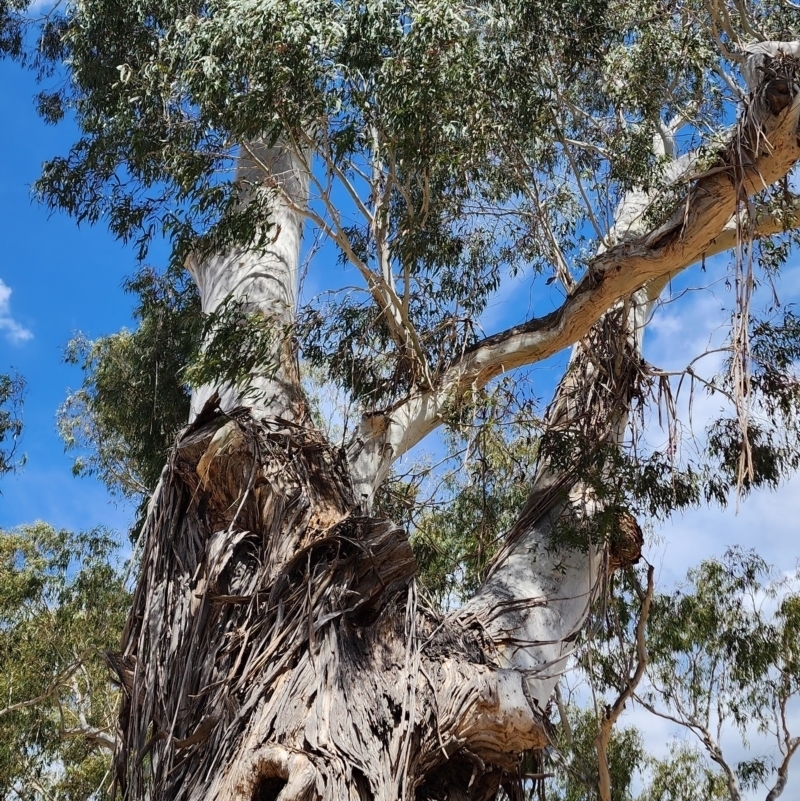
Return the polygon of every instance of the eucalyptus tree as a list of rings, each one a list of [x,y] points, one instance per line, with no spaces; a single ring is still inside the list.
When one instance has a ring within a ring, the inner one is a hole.
[[[14,471],[20,464],[20,459],[16,457],[17,448],[22,431],[22,405],[25,386],[24,379],[17,375],[5,374],[0,374],[0,475]]]
[[[728,550],[723,558],[703,561],[670,594],[653,592],[652,567],[630,571],[617,581],[604,609],[605,625],[595,627],[596,635],[583,637],[579,662],[589,678],[596,701],[581,715],[562,713],[556,743],[569,780],[583,788],[601,785],[604,780],[616,791],[630,786],[630,774],[637,769],[650,780],[639,800],[696,798],[725,799],[762,798],[775,801],[788,785],[792,759],[800,744],[794,712],[800,687],[797,659],[798,572],[770,569],[757,552],[736,547]],[[632,703],[672,725],[675,736],[668,759],[649,759],[635,750],[638,732],[629,728],[614,730],[623,704]],[[620,772],[619,751],[628,742],[628,751]]]
[[[787,785],[791,760],[800,745],[800,737],[793,727],[790,705],[800,688],[797,657],[799,600],[795,578],[770,576],[764,561],[757,554],[736,549],[728,552],[722,561],[706,561],[689,574],[689,584],[669,596],[657,598],[650,623],[650,687],[641,694],[640,702],[653,712],[686,728],[716,765],[730,801],[740,801],[749,790],[771,801],[779,797]],[[726,725],[739,731],[745,745],[756,729],[774,744],[770,754],[748,754],[749,758],[736,763],[726,751],[719,734]]]
[[[101,798],[107,786],[114,740],[117,695],[109,685],[103,651],[116,646],[130,599],[124,587],[124,575],[116,563],[116,544],[108,532],[97,531],[75,534],[40,523],[13,530],[0,530],[0,768],[0,794],[5,799],[76,799]]]
[[[43,19],[33,65],[64,80],[38,98],[46,120],[74,114],[82,133],[68,155],[47,162],[37,188],[43,201],[136,243],[143,259],[155,234],[173,240],[173,275],[186,268],[198,291],[203,341],[185,371],[152,384],[157,398],[168,380],[194,385],[189,420],[167,457],[140,536],[141,573],[115,665],[124,691],[115,761],[116,790],[130,799],[487,798],[516,793],[521,756],[548,745],[550,701],[589,614],[613,574],[639,558],[642,536],[635,514],[665,514],[676,507],[778,481],[798,463],[794,360],[781,355],[797,347],[797,319],[754,321],[749,311],[758,261],[776,276],[799,218],[789,173],[799,157],[797,7],[787,0],[756,2],[540,1],[495,3],[292,0],[80,0]],[[373,502],[394,464],[441,424],[457,425],[481,406],[482,390],[503,373],[546,359],[572,344],[572,358],[545,416],[527,500],[472,597],[445,616],[419,602],[409,538]],[[733,410],[710,431],[708,464],[677,464],[668,454],[630,449],[629,418],[664,381],[642,358],[642,334],[672,276],[730,250],[737,309],[730,324],[729,369],[711,388],[730,399]],[[507,273],[540,278],[543,299],[560,290],[557,307],[486,336],[479,319]],[[351,397],[347,440],[336,448],[315,423],[302,389],[297,350]],[[26,18],[5,2],[3,50],[24,56]],[[330,292],[298,309],[300,277],[321,274]]]

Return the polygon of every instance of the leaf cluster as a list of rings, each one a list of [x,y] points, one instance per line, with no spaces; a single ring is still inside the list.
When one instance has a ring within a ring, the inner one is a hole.
[[[553,782],[557,798],[561,801],[582,801],[596,796],[599,781],[595,745],[595,738],[597,734],[597,718],[594,709],[570,705],[567,712],[569,719],[566,726],[560,726],[556,744],[560,758],[558,778]],[[614,729],[607,748],[608,767],[611,780],[611,801],[629,801],[632,797],[631,791],[637,773],[646,761],[646,754],[641,732],[631,725]],[[568,730],[569,738],[565,741],[564,736]]]
[[[109,684],[103,651],[116,648],[130,601],[121,570],[115,567],[116,543],[106,531],[75,534],[39,523],[0,533],[0,762],[0,795],[35,801],[56,797],[77,801],[104,796],[110,755],[98,747],[101,737],[110,743],[115,729],[116,693]]]
[[[703,2],[657,4],[651,0],[544,0],[466,4],[456,0],[337,2],[330,0],[272,0],[240,2],[85,0],[48,19],[58,35],[42,36],[40,58],[69,64],[69,79],[39,99],[42,114],[52,122],[68,111],[76,119],[82,135],[68,154],[48,161],[36,190],[45,203],[89,222],[104,220],[119,238],[137,243],[142,258],[154,235],[172,239],[176,267],[188,256],[261,243],[270,227],[270,194],[240,203],[244,188],[232,169],[241,143],[278,141],[311,157],[313,198],[309,214],[344,260],[379,274],[387,267],[395,277],[405,310],[435,375],[478,337],[475,323],[506,273],[551,271],[560,260],[580,274],[593,240],[611,225],[615,205],[626,189],[657,185],[662,167],[651,145],[660,125],[680,114],[695,126],[712,126],[724,114],[719,55]],[[307,359],[367,404],[378,406],[403,394],[423,378],[359,287],[312,304],[300,329]]]
[[[434,467],[426,461],[412,465],[406,474],[393,473],[376,492],[373,513],[391,519],[406,528],[419,566],[418,577],[430,601],[441,610],[451,609],[470,597],[482,582],[485,571],[528,494],[531,474],[537,457],[539,420],[536,413],[536,403],[516,381],[507,378],[489,391],[476,392],[473,402],[449,417],[451,423],[443,437],[444,455]]]
[[[22,404],[25,387],[24,379],[18,375],[0,374],[0,476],[18,469],[24,461],[24,457],[20,459],[15,459],[16,450],[22,431]]]
[[[662,596],[654,603],[648,637],[654,682],[667,689],[664,701],[689,718],[705,721],[714,715],[731,720],[746,737],[748,725],[756,725],[765,729],[774,722],[775,711],[800,689],[800,662],[797,658],[798,597],[794,589],[775,579],[769,581],[768,567],[756,553],[731,548],[722,561],[707,561],[688,573],[688,585],[670,596]]]
[[[252,385],[258,376],[269,377],[278,369],[277,352],[279,343],[286,339],[287,332],[259,312],[250,311],[241,303],[228,296],[214,312],[202,317],[200,340],[205,344],[192,354],[187,364],[178,368],[186,385],[190,387],[198,387],[209,382],[222,386],[236,386],[246,399],[254,391]],[[195,341],[186,344],[196,345]]]
[[[649,761],[650,783],[642,799],[729,798],[731,781],[751,791],[767,783],[776,770],[772,752],[753,753],[749,742],[755,732],[775,741],[784,757],[793,741],[788,706],[800,691],[798,651],[800,619],[796,576],[777,576],[755,552],[732,548],[719,560],[708,560],[688,572],[685,582],[672,592],[655,594],[650,608],[645,639],[647,661],[645,679],[635,690],[635,702],[696,737],[702,751],[677,743],[667,761]],[[640,656],[635,637],[643,596],[641,577],[632,569],[616,578],[610,600],[596,611],[595,624],[582,644],[581,663],[599,697],[625,689]],[[749,757],[738,763],[729,762],[720,742],[720,733],[731,727],[738,731]]]
[[[701,798],[705,801],[726,801],[730,798],[724,778],[719,772],[710,767],[700,751],[687,743],[673,742],[670,748],[670,756],[663,760],[652,760],[652,771],[648,785],[639,801],[696,801]]]
[[[66,361],[81,366],[84,376],[81,388],[70,395],[59,411],[58,426],[67,448],[79,452],[72,467],[75,475],[96,474],[112,491],[142,501],[154,489],[176,434],[188,422],[190,397],[185,372],[189,363],[199,352],[202,325],[197,290],[186,276],[160,275],[149,269],[142,269],[125,287],[137,296],[135,316],[139,324],[135,331],[126,330],[91,341],[79,334],[67,346]]]

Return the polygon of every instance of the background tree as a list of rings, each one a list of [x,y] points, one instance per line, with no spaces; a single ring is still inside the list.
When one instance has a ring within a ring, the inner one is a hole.
[[[548,745],[550,700],[582,628],[613,574],[639,559],[642,534],[632,512],[660,516],[680,506],[777,481],[797,464],[796,383],[792,360],[765,357],[796,342],[795,318],[754,320],[755,267],[777,271],[799,216],[787,177],[799,156],[796,9],[788,3],[488,3],[162,2],[152,4],[85,0],[45,19],[33,63],[43,71],[64,59],[70,79],[39,98],[46,119],[74,112],[83,134],[68,155],[48,162],[37,188],[45,202],[137,242],[142,256],[156,233],[173,238],[175,271],[185,265],[197,284],[203,321],[199,351],[178,382],[194,382],[191,421],[171,451],[143,526],[141,574],[116,664],[124,691],[115,771],[118,790],[133,798],[487,798],[516,791],[522,753]],[[545,358],[574,343],[572,360],[545,415],[526,502],[470,600],[446,616],[417,602],[414,555],[402,530],[371,512],[394,462],[443,422],[459,427],[498,375]],[[730,400],[732,410],[710,431],[708,459],[680,463],[673,450],[644,450],[630,425],[657,388],[668,403],[668,377],[642,360],[642,333],[672,275],[729,248],[736,299],[724,379],[687,374]],[[563,290],[563,302],[552,311],[486,337],[475,323],[506,271],[543,274]],[[313,424],[298,375],[297,344],[306,359],[351,396],[343,448],[333,447]],[[296,312],[301,259],[334,255],[357,272],[361,283]],[[4,50],[23,54],[25,20],[6,2]],[[99,387],[107,361],[100,351],[87,365]],[[327,249],[303,248],[307,228],[327,238]],[[95,420],[114,399],[86,396]],[[130,435],[135,420],[108,418],[111,430]],[[598,793],[610,797],[601,766]]]
[[[792,704],[796,701],[798,687],[794,655],[796,648],[797,575],[772,572],[755,552],[732,548],[721,560],[708,560],[689,572],[685,582],[672,594],[653,594],[652,578],[629,572],[614,590],[582,648],[581,665],[589,676],[593,695],[581,732],[583,744],[569,731],[570,719],[559,705],[559,743],[571,777],[589,791],[602,785],[603,750],[619,749],[620,734],[636,742],[632,731],[613,732],[621,702],[635,704],[685,730],[689,737],[682,742],[675,740],[670,759],[650,762],[650,782],[640,798],[722,798],[734,801],[746,797],[775,800],[785,789],[789,766],[800,740],[793,731]],[[730,755],[736,733],[748,758],[736,761]],[[625,767],[643,769],[646,759],[642,755],[626,760]],[[609,783],[617,792],[626,787],[625,773]]]
[[[159,276],[151,269],[144,269],[126,283],[126,290],[138,296],[134,315],[139,324],[135,332],[125,330],[90,343],[83,335],[77,335],[67,344],[66,361],[80,365],[86,377],[82,388],[70,394],[58,414],[59,431],[68,449],[78,452],[72,470],[78,475],[97,474],[115,494],[135,499],[142,508],[157,482],[164,464],[164,456],[189,415],[189,391],[182,378],[199,347],[201,328],[197,295],[194,285],[183,277]]]
[[[0,374],[0,475],[11,472],[17,468],[23,459],[14,458],[22,431],[22,405],[24,390],[24,381],[19,375]]]
[[[115,732],[116,694],[109,684],[103,650],[116,647],[130,597],[123,587],[123,573],[112,565],[117,544],[104,532],[73,534],[39,524],[0,533],[0,748],[0,792],[4,799],[85,799],[102,797],[108,785]]]
[[[729,799],[736,801],[748,790],[757,791],[764,785],[763,797],[772,801],[785,789],[790,761],[800,743],[788,713],[789,702],[798,694],[797,631],[798,596],[796,582],[789,587],[786,577],[769,579],[767,567],[756,554],[732,550],[722,562],[705,562],[689,575],[689,584],[672,596],[658,599],[650,625],[650,679],[652,686],[639,700],[645,707],[687,728],[697,739],[724,778]],[[727,724],[738,729],[745,743],[754,728],[774,739],[778,758],[756,755],[735,765],[723,752],[720,733]]]

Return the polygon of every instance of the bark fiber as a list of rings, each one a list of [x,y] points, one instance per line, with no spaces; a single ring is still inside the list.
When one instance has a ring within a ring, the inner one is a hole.
[[[414,579],[415,561],[405,533],[392,523],[364,515],[372,492],[392,461],[437,424],[441,399],[578,342],[548,415],[549,430],[560,438],[612,447],[619,443],[631,405],[642,389],[641,332],[651,306],[671,274],[709,253],[748,197],[784,175],[800,155],[797,51],[760,53],[759,84],[737,126],[737,134],[710,171],[692,178],[684,200],[663,222],[642,234],[642,212],[625,223],[626,234],[598,256],[560,310],[484,341],[443,373],[442,387],[370,419],[348,450],[335,450],[307,421],[292,365],[265,383],[270,405],[257,411],[234,407],[235,392],[222,402],[211,386],[195,397],[197,417],[176,443],[152,501],[144,529],[140,576],[120,652],[109,659],[124,689],[114,767],[117,791],[132,801],[237,801],[489,799],[504,785],[512,796],[523,754],[547,746],[550,695],[609,572],[636,561],[641,550],[641,530],[623,513],[609,541],[587,541],[565,552],[554,545],[553,532],[564,519],[578,526],[601,508],[580,475],[585,454],[558,460],[544,448],[529,501],[477,596],[460,611],[444,618],[419,604]],[[308,190],[304,161],[267,150],[250,152],[251,168],[275,189],[276,215],[285,214],[285,226],[276,228],[274,250],[250,260],[235,255],[194,267],[206,309],[230,294],[276,318],[293,313],[301,226],[297,216]]]
[[[122,653],[112,660],[125,690],[116,771],[119,788],[127,798],[188,799],[322,799],[489,798],[515,770],[522,752],[546,744],[542,718],[532,711],[521,675],[493,664],[477,629],[466,629],[418,606],[413,579],[416,565],[405,534],[390,522],[358,516],[343,459],[314,431],[279,420],[257,420],[242,408],[186,432],[177,444],[150,508],[141,578],[125,633]]]

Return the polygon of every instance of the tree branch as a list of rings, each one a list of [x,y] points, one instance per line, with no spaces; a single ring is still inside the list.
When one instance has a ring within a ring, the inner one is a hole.
[[[765,801],[774,801],[782,794],[788,780],[788,772],[789,764],[797,749],[800,744],[800,738],[794,738],[788,742],[788,749],[778,769],[776,781],[766,796]]]
[[[739,242],[742,229],[747,231],[752,224],[752,237],[754,241],[763,239],[800,227],[800,197],[794,195],[787,208],[778,213],[762,205],[756,205],[752,215],[746,210],[730,219],[721,232],[710,244],[704,256],[708,258],[736,247]]]
[[[386,235],[385,214],[390,188],[388,180],[382,190],[380,186],[384,181],[384,173],[374,165],[372,176],[368,181],[371,193],[375,197],[374,210],[370,211],[361,199],[357,192],[326,146],[326,152],[322,156],[328,173],[335,175],[369,225],[376,247],[379,271],[372,270],[367,263],[357,256],[342,221],[340,211],[331,199],[330,187],[323,187],[313,173],[310,163],[305,162],[312,184],[318,189],[319,197],[332,221],[331,226],[306,204],[293,204],[292,208],[298,213],[308,218],[333,241],[340,246],[350,262],[355,266],[364,279],[370,294],[383,315],[393,340],[400,349],[410,348],[419,363],[420,369],[430,386],[430,379],[427,361],[417,333],[408,315],[408,306],[398,298],[390,263],[390,246]],[[304,148],[313,148],[313,139],[306,135],[304,139]],[[376,140],[373,158],[378,159],[379,145]]]
[[[786,88],[786,81],[767,76],[753,93],[728,144],[711,167],[693,178],[663,223],[642,234],[623,241],[596,256],[574,290],[557,310],[483,339],[440,373],[433,389],[414,394],[384,412],[365,416],[347,448],[358,494],[368,499],[394,462],[440,424],[446,409],[467,391],[479,389],[501,373],[546,359],[579,340],[612,305],[641,287],[656,282],[663,286],[667,280],[700,260],[736,245],[740,202],[782,179],[799,159],[798,124],[800,117],[800,93],[775,95]],[[756,237],[767,236],[800,224],[800,211],[780,220],[769,214],[755,220]],[[679,187],[695,159],[687,158],[685,170],[670,186]],[[764,45],[750,58],[762,61],[769,49]],[[787,50],[800,49],[800,43],[788,43]]]
[[[766,796],[765,801],[775,801],[782,793],[788,781],[789,764],[800,744],[800,737],[791,737],[786,717],[786,707],[790,696],[788,692],[779,691],[778,704],[781,728],[783,732],[783,738],[778,734],[779,745],[783,758],[777,772],[776,780]],[[782,689],[788,689],[789,680],[785,673],[782,677],[784,683]]]
[[[82,738],[91,744],[113,753],[115,746],[115,739],[108,732],[93,726],[82,724],[78,726],[62,729],[60,733],[63,738],[73,738],[77,737]]]
[[[35,706],[50,698],[54,698],[62,684],[70,678],[80,666],[81,662],[76,661],[57,674],[47,687],[42,693],[35,697],[6,706],[0,710],[0,718],[12,713]]]
[[[646,629],[654,588],[654,567],[650,564],[647,575],[647,588],[643,597],[641,611],[636,629],[636,644],[637,664],[633,675],[628,678],[626,685],[612,705],[606,709],[595,742],[595,748],[598,756],[599,782],[598,789],[601,801],[611,801],[611,778],[608,764],[607,751],[613,727],[624,709],[627,702],[633,695],[644,674],[648,661],[648,655],[645,638]]]

